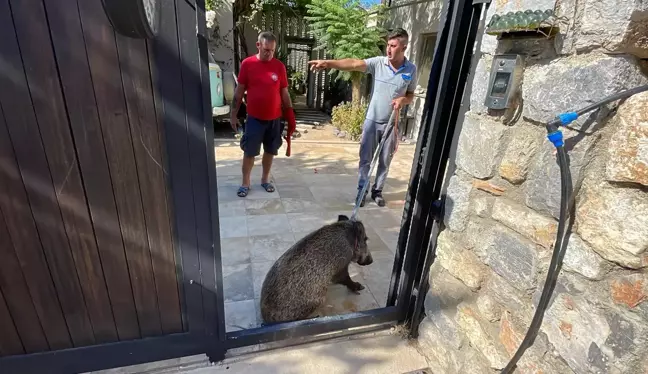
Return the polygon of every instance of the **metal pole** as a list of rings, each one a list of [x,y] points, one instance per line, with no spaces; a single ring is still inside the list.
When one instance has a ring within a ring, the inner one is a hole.
[[[371,177],[381,151],[386,141],[391,134],[397,117],[396,110],[392,110],[391,114],[380,142],[374,154],[370,165],[370,169],[368,175],[367,180],[363,186],[359,194],[357,195],[355,205],[352,214],[350,218],[351,221],[356,221],[356,217],[363,197],[366,192],[368,187],[371,182]]]
[[[389,291],[386,306],[395,306],[397,301],[398,289],[400,282],[407,243],[409,236],[413,215],[413,206],[418,189],[418,185],[421,172],[423,156],[425,151],[431,123],[428,119],[430,112],[430,108],[436,100],[437,93],[436,84],[440,81],[442,70],[441,69],[447,42],[449,37],[450,13],[449,9],[451,2],[447,2],[443,9],[443,14],[441,18],[445,20],[435,47],[433,62],[428,81],[426,99],[424,103],[422,119],[423,122],[420,130],[410,174],[410,181],[408,185],[398,238]]]

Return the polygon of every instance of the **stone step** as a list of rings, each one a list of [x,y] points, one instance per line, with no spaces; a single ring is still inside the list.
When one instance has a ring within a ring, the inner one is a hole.
[[[297,124],[314,125],[322,125],[328,123],[330,123],[331,119],[327,114],[321,111],[315,109],[305,108],[295,108],[295,115]]]

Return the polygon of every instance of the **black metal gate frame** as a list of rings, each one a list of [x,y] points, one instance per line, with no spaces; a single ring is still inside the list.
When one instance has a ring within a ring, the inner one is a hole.
[[[411,336],[416,336],[419,322],[423,314],[423,303],[428,287],[428,271],[435,259],[436,241],[442,215],[442,204],[445,172],[469,73],[472,64],[475,41],[491,0],[446,0],[444,10],[446,15],[444,25],[436,46],[428,87],[437,87],[428,91],[424,106],[424,122],[421,128],[408,188],[386,307],[343,315],[317,318],[226,333],[225,350],[259,344],[336,332],[348,331],[337,336],[355,334],[360,330],[365,331],[403,323],[409,327]],[[224,321],[220,320],[219,330],[224,331]]]

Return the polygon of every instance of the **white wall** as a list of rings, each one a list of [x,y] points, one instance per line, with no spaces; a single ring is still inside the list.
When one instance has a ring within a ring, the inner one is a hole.
[[[391,29],[400,27],[406,30],[410,36],[410,40],[408,48],[406,52],[406,57],[418,66],[420,63],[420,51],[423,47],[422,35],[431,33],[435,33],[439,31],[443,2],[439,0],[432,0],[428,2],[410,5],[400,6],[398,5],[413,2],[412,0],[404,1],[392,2],[392,9],[389,10],[389,14],[384,24],[384,28]],[[409,119],[409,127],[415,126],[411,135],[413,140],[417,139],[420,126],[425,98],[425,91],[418,93],[414,101],[410,106],[407,115]]]
[[[221,6],[211,16],[207,11],[207,25],[210,29],[210,35],[209,48],[212,53],[214,58],[224,71],[234,71],[233,14],[232,12],[233,0],[225,0]]]
[[[405,56],[415,63],[418,63],[417,59],[417,50],[422,47],[420,37],[422,34],[438,32],[443,2],[438,0],[432,0],[426,3],[422,3],[404,6],[398,6],[398,4],[404,4],[413,1],[401,1],[391,3],[396,8],[389,10],[388,19],[384,22],[387,29],[401,27],[409,33],[410,37],[410,44]]]

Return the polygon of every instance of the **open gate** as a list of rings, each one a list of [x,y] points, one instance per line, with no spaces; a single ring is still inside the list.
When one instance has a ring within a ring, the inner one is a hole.
[[[131,38],[114,31],[101,0],[0,0],[0,237],[0,365],[2,373],[72,373],[208,352],[215,360],[223,353],[224,330],[218,330],[217,316],[224,314],[214,266],[220,260],[211,245],[218,241],[217,209],[209,192],[215,184],[212,126],[205,126],[210,120],[204,5],[188,0],[153,2],[159,5],[158,35],[153,39]],[[122,0],[105,0],[107,6],[125,6]],[[143,2],[128,1],[127,7]]]
[[[405,206],[387,306],[373,310],[230,332],[225,332],[214,144],[211,116],[204,0],[170,0],[158,2],[160,20],[155,38],[130,38],[114,31],[99,0],[0,0],[0,84],[0,278],[0,367],[6,373],[77,373],[203,353],[219,361],[229,349],[302,337],[325,338],[362,332],[402,323],[407,324],[415,336],[427,288],[427,272],[434,259],[436,234],[441,216],[445,170],[468,75],[476,36],[489,2],[480,0],[446,0],[446,19],[437,44],[430,81],[439,83],[428,91],[422,125]]]

